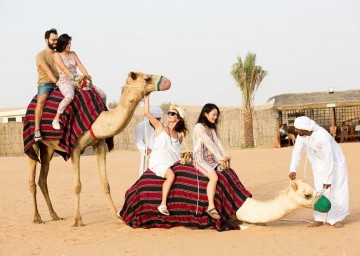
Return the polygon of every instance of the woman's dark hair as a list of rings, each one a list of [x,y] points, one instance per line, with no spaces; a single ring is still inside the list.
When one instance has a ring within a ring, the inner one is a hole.
[[[179,119],[175,125],[173,129],[177,132],[179,133],[183,133],[185,138],[188,131],[188,126],[183,118],[178,114],[177,115],[178,119]]]
[[[53,34],[57,35],[57,30],[53,28],[45,32],[45,39],[49,39],[51,34]]]
[[[59,36],[57,42],[56,47],[56,51],[61,53],[62,52],[64,51],[66,47],[72,39],[72,37],[71,37],[67,34],[63,34]]]
[[[200,123],[205,125],[212,129],[214,129],[217,134],[217,126],[220,115],[220,111],[218,107],[214,104],[210,103],[208,103],[204,105],[199,116],[197,123]],[[218,115],[214,123],[209,122],[204,113],[209,114],[213,109],[217,109],[218,113]]]

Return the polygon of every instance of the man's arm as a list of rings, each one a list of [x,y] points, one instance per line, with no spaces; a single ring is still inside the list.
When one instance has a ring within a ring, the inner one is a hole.
[[[289,178],[292,180],[296,179],[296,174],[300,160],[301,160],[301,154],[304,147],[304,139],[300,136],[298,136],[295,142],[295,143],[291,159],[290,168]]]

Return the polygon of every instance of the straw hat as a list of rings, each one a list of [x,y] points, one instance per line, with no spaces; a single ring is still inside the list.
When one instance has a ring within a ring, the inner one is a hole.
[[[172,110],[176,110],[180,117],[182,117],[184,120],[185,116],[185,112],[184,109],[181,108],[176,106],[170,106],[169,110],[171,111]]]

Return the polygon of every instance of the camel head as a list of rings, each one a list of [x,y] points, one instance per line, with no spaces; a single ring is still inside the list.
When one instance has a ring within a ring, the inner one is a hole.
[[[122,96],[126,96],[125,98],[132,102],[137,102],[141,100],[144,96],[154,91],[162,91],[167,90],[171,87],[171,83],[169,79],[163,76],[159,75],[146,74],[141,72],[130,72],[127,77],[125,87],[124,85]]]
[[[309,185],[305,183],[300,180],[293,180],[295,181],[290,181],[290,187],[287,192],[288,196],[291,197],[294,202],[300,206],[307,208],[312,208],[316,195],[316,191]]]

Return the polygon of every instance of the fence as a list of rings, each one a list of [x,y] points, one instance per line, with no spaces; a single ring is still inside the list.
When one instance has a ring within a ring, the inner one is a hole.
[[[218,131],[219,132],[219,136],[225,148],[240,148],[244,146],[244,132],[243,109],[237,109],[225,110],[221,112],[220,123]],[[255,109],[253,116],[254,142],[256,147],[275,147],[278,135],[278,126],[274,110],[268,108],[266,109]],[[22,131],[23,129],[22,123],[11,122],[6,124],[0,124],[0,156],[24,156],[23,149]],[[115,149],[132,150],[136,150],[136,147],[134,137],[136,125],[144,119],[143,115],[136,114],[132,118],[132,119],[124,131],[114,137]],[[188,113],[186,117],[190,132],[183,141],[182,150],[192,150],[192,130],[197,120],[199,113]],[[93,152],[91,147],[86,149],[85,154],[92,154]]]

